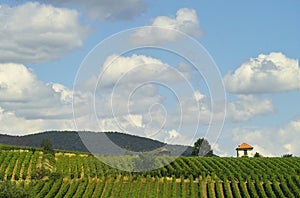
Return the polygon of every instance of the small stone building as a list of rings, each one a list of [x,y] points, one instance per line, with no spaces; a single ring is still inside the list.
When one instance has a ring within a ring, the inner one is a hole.
[[[241,143],[243,144],[239,145],[238,146],[236,149],[237,153],[237,157],[248,157],[248,151],[253,150],[253,147],[250,145],[246,143]]]

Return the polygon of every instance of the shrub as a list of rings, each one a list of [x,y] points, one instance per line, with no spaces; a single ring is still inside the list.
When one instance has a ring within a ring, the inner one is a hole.
[[[31,197],[29,191],[24,189],[23,187],[19,186],[18,186],[14,183],[6,182],[2,182],[4,183],[0,183],[0,198],[27,198]]]
[[[61,178],[61,173],[57,172],[54,172],[50,174],[49,179],[52,180],[57,180]]]
[[[285,154],[281,157],[293,157],[293,154]]]

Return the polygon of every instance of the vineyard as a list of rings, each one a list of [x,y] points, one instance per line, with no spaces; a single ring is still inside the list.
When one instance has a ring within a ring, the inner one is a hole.
[[[84,153],[71,153],[57,152],[53,157],[49,154],[45,154],[40,150],[1,150],[0,155],[0,183],[9,182],[21,187],[31,192],[32,197],[109,197],[210,197],[239,197],[243,198],[262,197],[300,197],[300,159],[295,157],[283,158],[240,158],[198,157],[180,157],[170,164],[156,170],[146,172],[136,173],[127,172],[112,168],[96,159],[94,156]],[[120,166],[135,166],[132,164],[128,163],[128,157],[134,158],[135,156],[124,156],[120,157],[112,156],[111,159],[117,159]],[[169,157],[159,157],[157,163],[161,163]]]

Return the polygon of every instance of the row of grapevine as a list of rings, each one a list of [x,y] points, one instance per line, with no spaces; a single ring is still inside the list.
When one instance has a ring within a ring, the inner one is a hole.
[[[8,163],[8,167],[6,171],[7,173],[5,174],[7,174],[6,178],[7,180],[11,180],[12,178],[14,168],[18,158],[19,158],[20,153],[19,152],[15,152],[17,153],[14,153],[12,158],[11,159],[9,165]]]
[[[20,178],[20,176],[22,165],[27,154],[26,152],[22,152],[21,154],[20,152],[20,157],[18,158],[18,162],[15,169],[14,179],[17,180],[21,179]]]
[[[288,169],[285,163],[286,159],[288,163],[292,162],[296,164],[300,163],[298,158],[289,159],[281,158],[246,158],[242,159],[230,158],[207,158],[185,157],[180,157],[168,165],[162,158],[158,158],[161,164],[165,164],[167,165],[156,170],[140,173],[141,175],[145,176],[149,174],[153,177],[157,176],[160,177],[172,177],[174,174],[178,179],[181,175],[187,178],[191,175],[195,178],[199,176],[205,177],[209,175],[215,175],[223,181],[224,176],[228,177],[232,176],[236,178],[241,177],[245,182],[250,175],[252,179],[257,175],[261,181],[265,176],[269,180],[274,177],[278,179],[280,175],[286,175],[300,173],[299,167],[293,166],[293,168]],[[99,179],[103,177],[123,174],[128,176],[129,172],[122,171],[112,168],[90,155],[83,156],[74,154],[73,156],[63,155],[57,156],[56,166],[56,170],[65,177],[82,179],[87,177],[90,178],[97,178]],[[124,157],[118,157],[121,159],[115,160],[116,156],[109,160],[117,162],[121,166],[125,167],[133,166],[128,158]],[[273,162],[278,162],[277,164]]]
[[[171,179],[166,177],[162,178],[157,177],[153,178],[149,175],[145,178],[144,176],[139,176],[136,178],[132,176],[126,177],[122,176],[117,178],[113,177],[109,177],[102,179],[71,179],[65,180],[61,178],[56,180],[51,179],[47,180],[31,181],[28,185],[21,181],[19,185],[27,186],[31,186],[35,197],[44,197],[48,198],[53,197],[131,197],[160,197],[164,198],[169,197],[206,197],[210,198],[215,197],[273,197],[299,197],[299,188],[293,177],[283,178],[279,181],[274,177],[273,180],[269,180],[265,179],[264,181],[258,180],[258,176],[255,180],[247,179],[246,183],[241,176],[237,179],[232,177],[222,181],[218,179],[210,178],[203,179],[194,178],[191,174],[187,180],[183,176],[178,180],[174,175]]]
[[[1,164],[0,173],[0,180],[6,179],[5,178],[6,170],[10,163],[10,161],[14,154],[12,151],[6,152],[1,151],[4,153],[5,153],[5,155]]]
[[[37,173],[45,166],[42,162],[43,156],[42,152],[28,152],[13,150],[0,151],[0,180],[21,180],[20,184],[25,185],[22,181],[26,179],[25,183],[29,181],[32,187],[36,197],[146,197],[149,195],[153,197],[243,197],[300,197],[300,185],[299,172],[300,158],[294,158],[220,158],[180,157],[168,165],[167,163],[170,158],[158,157],[157,162],[165,166],[155,170],[142,173],[133,173],[122,171],[112,168],[88,154],[56,154],[51,171],[49,175],[45,175],[42,180],[38,180]],[[117,163],[119,167],[133,167],[132,160],[125,156],[114,156],[110,160]],[[51,173],[58,173],[54,177]],[[129,156],[131,159],[137,156]]]
[[[28,152],[15,150],[4,150],[6,151],[1,151],[0,158],[1,163],[0,170],[0,180],[21,180],[19,179],[25,180],[27,177],[29,166],[29,164],[31,160],[32,152]]]

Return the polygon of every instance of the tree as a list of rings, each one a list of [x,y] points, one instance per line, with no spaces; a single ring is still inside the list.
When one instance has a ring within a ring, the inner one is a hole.
[[[293,157],[293,154],[285,154],[281,157]]]
[[[262,155],[257,152],[256,152],[253,157],[264,157]]]
[[[213,156],[213,149],[212,151],[211,146],[207,140],[203,138],[199,138],[194,144],[193,150],[192,151],[192,155],[195,156]]]
[[[51,141],[47,139],[43,139],[40,146],[43,148],[44,153],[54,154],[54,151]]]

